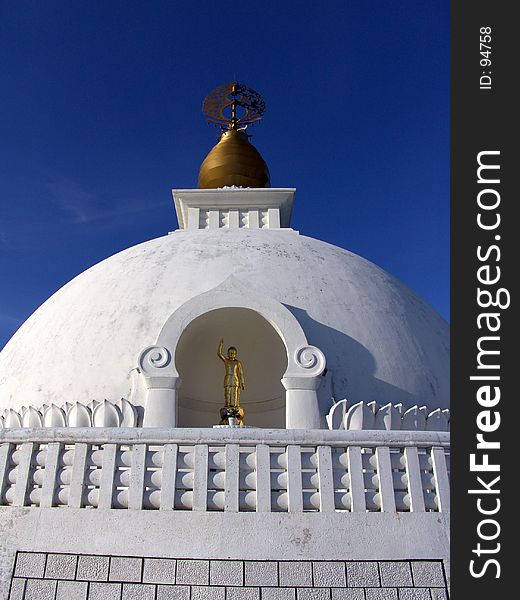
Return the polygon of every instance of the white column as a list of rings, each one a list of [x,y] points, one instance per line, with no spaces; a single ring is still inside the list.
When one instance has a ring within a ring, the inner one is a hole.
[[[144,414],[143,427],[157,427],[172,428],[177,426],[177,390],[181,382],[180,378],[172,362],[172,355],[166,347],[156,345],[145,348],[141,353],[138,360],[140,371],[144,377],[148,391]]]
[[[319,429],[321,426],[321,418],[316,391],[321,381],[319,376],[315,377],[284,377],[281,381],[286,390],[286,429]]]
[[[177,426],[177,417],[178,395],[177,389],[180,384],[180,378],[164,378],[163,382],[157,380],[162,378],[154,378],[154,381],[149,383],[148,395],[144,414],[143,427],[157,427],[172,428]]]
[[[326,365],[325,356],[319,348],[309,345],[303,345],[289,353],[289,364],[288,369],[281,381],[286,390],[286,429],[317,429],[321,428],[322,417],[320,413],[317,394],[322,379],[321,375]]]

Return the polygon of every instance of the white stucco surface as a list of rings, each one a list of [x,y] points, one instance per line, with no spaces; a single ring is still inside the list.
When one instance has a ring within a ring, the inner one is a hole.
[[[12,575],[15,551],[73,553],[93,555],[118,555],[155,558],[264,560],[381,560],[440,559],[449,562],[449,515],[425,513],[391,514],[387,513],[373,514],[365,513],[331,514],[316,513],[303,515],[287,513],[199,513],[176,511],[142,511],[18,508],[0,506],[0,598],[6,598],[8,585],[1,586]]]
[[[379,267],[348,251],[288,230],[253,230],[252,229],[178,231],[127,249],[90,268],[59,290],[30,317],[0,353],[0,408],[70,403],[126,397],[139,406],[145,403],[145,388],[136,370],[138,357],[141,351],[155,342],[167,319],[187,301],[218,286],[232,275],[254,294],[269,297],[285,305],[301,324],[309,343],[321,349],[325,355],[336,399],[348,398],[351,403],[360,401],[401,402],[406,406],[426,404],[432,408],[449,406],[449,333],[447,323],[416,294]]]

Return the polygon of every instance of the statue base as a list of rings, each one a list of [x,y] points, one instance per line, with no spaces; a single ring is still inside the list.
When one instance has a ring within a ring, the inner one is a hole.
[[[235,424],[223,424],[213,425],[212,428],[231,428],[248,429],[253,428],[255,427],[243,425],[239,425]]]
[[[244,416],[244,409],[239,406],[226,406],[220,409],[220,419],[221,417],[220,425],[243,426],[244,424],[243,420]]]

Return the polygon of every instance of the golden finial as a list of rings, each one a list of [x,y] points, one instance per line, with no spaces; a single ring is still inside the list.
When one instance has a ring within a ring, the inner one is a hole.
[[[200,167],[198,184],[198,188],[219,188],[227,186],[258,188],[269,187],[270,183],[269,171],[265,162],[257,150],[249,141],[249,136],[245,132],[247,127],[261,120],[265,111],[265,103],[259,93],[236,81],[221,86],[212,91],[205,99],[203,105],[203,112],[209,122],[219,126],[222,132],[218,143],[208,154]]]

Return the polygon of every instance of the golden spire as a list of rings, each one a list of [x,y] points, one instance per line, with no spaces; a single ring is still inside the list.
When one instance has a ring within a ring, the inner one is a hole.
[[[253,90],[235,81],[216,88],[206,97],[203,106],[203,112],[209,121],[219,125],[222,131],[219,141],[208,154],[200,167],[198,184],[198,188],[217,188],[227,186],[252,187],[256,188],[269,187],[270,181],[267,165],[255,147],[251,144],[245,131],[248,125],[258,122],[265,112],[265,104],[261,96]]]

